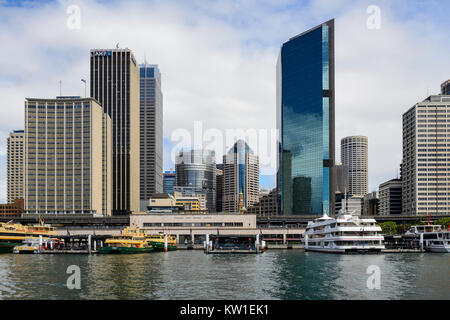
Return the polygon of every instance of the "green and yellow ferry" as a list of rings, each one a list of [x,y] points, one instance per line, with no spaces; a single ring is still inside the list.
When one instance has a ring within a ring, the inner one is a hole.
[[[54,230],[56,229],[47,224],[44,224],[44,220],[40,218],[39,224],[30,226],[25,226],[19,223],[13,223],[13,220],[6,223],[0,223],[0,253],[12,253],[15,246],[20,246],[25,239],[34,238],[39,239],[39,235],[45,238],[54,238],[58,237],[58,233]]]
[[[146,238],[147,242],[152,245],[155,251],[165,251],[165,235],[163,234],[158,234],[156,235],[147,235]],[[177,249],[177,244],[176,237],[168,235],[167,236],[167,250],[169,251],[173,251]]]
[[[129,254],[144,253],[148,253],[153,251],[153,246],[146,241],[146,236],[145,232],[137,227],[126,227],[121,233],[120,235],[115,235],[105,241],[105,245],[99,249],[99,254]]]

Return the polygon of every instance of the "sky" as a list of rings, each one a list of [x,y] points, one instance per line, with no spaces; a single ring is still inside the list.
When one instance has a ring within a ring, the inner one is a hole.
[[[416,103],[439,91],[440,84],[450,78],[450,68],[448,32],[450,22],[447,17],[450,7],[450,1],[374,1],[321,0],[311,1],[294,0],[140,1],[0,1],[0,109],[0,203],[6,202],[6,140],[10,131],[24,128],[24,98],[29,97],[56,97],[62,80],[62,95],[84,95],[84,85],[80,79],[89,79],[89,51],[94,48],[130,48],[139,62],[157,63],[162,74],[164,137],[164,169],[174,168],[171,155],[180,147],[179,134],[189,132],[194,136],[194,126],[201,126],[206,138],[204,144],[208,145],[208,137],[232,130],[248,130],[258,133],[258,143],[249,145],[259,153],[264,151],[260,144],[276,126],[276,63],[281,45],[293,36],[331,19],[335,18],[336,69],[336,160],[340,160],[340,139],[349,135],[366,135],[369,140],[369,191],[377,190],[380,183],[397,177],[402,156],[402,114]],[[275,185],[275,174],[268,168],[262,168],[260,186],[271,190]],[[221,164],[222,154],[231,144],[224,140],[216,154],[217,162]],[[379,9],[379,20],[373,20],[373,12],[367,8],[374,5]]]

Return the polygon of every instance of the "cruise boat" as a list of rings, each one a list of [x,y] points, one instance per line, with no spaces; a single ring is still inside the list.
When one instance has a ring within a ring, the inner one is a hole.
[[[152,245],[155,251],[165,251],[165,235],[163,234],[158,234],[156,235],[147,235],[146,238],[147,242]],[[176,237],[168,235],[167,236],[167,250],[169,251],[173,251],[177,249],[177,244]]]
[[[25,226],[19,223],[13,223],[13,220],[6,223],[0,223],[0,253],[12,253],[14,247],[22,244],[25,239],[30,238],[39,238],[39,236],[48,237],[57,237],[58,235],[54,228],[47,224],[44,224],[44,220],[42,218],[39,223],[35,225],[29,226]]]
[[[332,253],[380,253],[385,249],[384,242],[384,237],[379,233],[383,230],[376,225],[376,219],[362,219],[355,215],[347,213],[344,205],[337,217],[333,218],[326,215],[312,221],[308,222],[303,241],[304,245],[306,251],[312,251]]]
[[[424,232],[423,235],[423,242],[425,251],[431,252],[446,253],[450,253],[450,231],[440,231],[438,232]]]
[[[100,248],[99,251],[100,254],[119,254],[148,253],[153,251],[153,246],[149,244],[146,238],[147,237],[146,233],[142,230],[136,227],[126,227],[121,233],[120,235],[115,235],[104,242],[105,246]]]

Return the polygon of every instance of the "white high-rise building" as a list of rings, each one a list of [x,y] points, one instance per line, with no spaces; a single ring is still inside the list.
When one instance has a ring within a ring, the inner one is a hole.
[[[24,199],[24,154],[25,156],[24,147],[24,130],[16,130],[11,132],[7,140],[7,203],[13,203],[15,199]]]
[[[351,136],[341,139],[341,161],[343,165],[348,167],[348,193],[352,196],[359,196],[364,197],[368,192],[368,138],[364,136]]]
[[[450,113],[450,95],[433,95],[415,105],[403,114],[403,152],[402,175],[402,214],[411,215],[448,214],[450,210]]]

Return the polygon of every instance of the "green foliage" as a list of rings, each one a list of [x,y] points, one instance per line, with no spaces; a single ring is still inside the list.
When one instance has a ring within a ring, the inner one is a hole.
[[[409,224],[402,224],[397,226],[397,234],[403,235],[401,234],[403,234],[410,229],[411,225]]]
[[[443,228],[447,229],[450,224],[450,217],[445,217],[447,218],[443,218],[436,221],[435,222],[434,224],[436,225],[440,225],[444,227]]]
[[[378,224],[382,229],[382,234],[387,235],[396,235],[397,233],[397,229],[398,227],[396,223],[391,221],[387,221],[387,222],[378,223]]]

